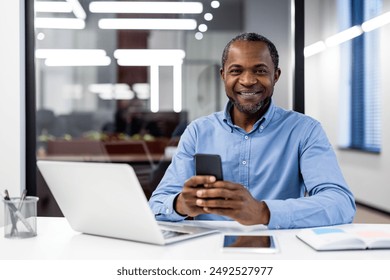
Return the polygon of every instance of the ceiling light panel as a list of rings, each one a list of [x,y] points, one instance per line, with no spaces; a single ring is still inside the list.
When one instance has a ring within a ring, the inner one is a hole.
[[[106,51],[102,49],[36,49],[35,53],[35,57],[43,59],[43,58],[56,57],[79,57],[81,58],[86,56],[91,57],[106,56]]]
[[[64,57],[51,57],[46,59],[45,61],[45,65],[48,66],[107,66],[111,64],[111,58],[107,56],[103,57],[85,57],[81,58],[71,57],[68,58]]]
[[[71,5],[67,2],[46,1],[45,1],[36,1],[34,5],[35,12],[55,13],[71,13],[73,10]]]
[[[35,28],[59,29],[84,29],[85,27],[85,22],[83,19],[73,18],[35,18]]]
[[[148,14],[199,14],[203,12],[203,4],[199,2],[170,2],[156,1],[146,2],[114,1],[101,1],[97,2],[91,2],[89,8],[92,13],[115,13]]]
[[[368,32],[383,26],[390,23],[390,12],[388,12],[381,15],[367,21],[362,24],[362,28],[364,32]]]
[[[73,12],[76,18],[82,19],[86,19],[86,14],[83,8],[78,0],[68,0],[66,1],[36,1],[34,5],[35,12],[52,13],[69,13]]]
[[[336,34],[326,39],[325,42],[326,46],[331,47],[335,46],[359,36],[363,33],[363,31],[360,26],[354,26],[350,28]]]
[[[71,6],[74,14],[77,18],[86,20],[86,14],[83,8],[78,0],[67,0],[67,1]]]
[[[45,59],[45,65],[50,66],[107,66],[111,64],[111,58],[107,56],[105,50],[97,49],[37,49],[35,52],[35,57],[39,59]]]
[[[139,30],[192,30],[196,29],[197,25],[196,20],[190,19],[142,19],[132,18],[130,19],[117,18],[113,19],[100,19],[98,24],[100,29],[116,29]]]
[[[167,49],[118,49],[114,51],[114,57],[118,60],[118,64],[122,66],[149,66],[153,65],[166,66],[181,65],[185,56],[185,52],[183,50]]]

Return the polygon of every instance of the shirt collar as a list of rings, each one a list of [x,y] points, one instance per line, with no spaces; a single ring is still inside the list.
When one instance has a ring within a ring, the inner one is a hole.
[[[260,123],[264,129],[270,122],[275,111],[275,106],[271,98],[271,102],[269,107],[265,114],[256,122],[252,131],[258,130]],[[232,121],[231,115],[230,113],[233,106],[233,103],[229,100],[225,106],[224,113],[224,117],[223,121],[232,128],[236,127],[235,126]]]

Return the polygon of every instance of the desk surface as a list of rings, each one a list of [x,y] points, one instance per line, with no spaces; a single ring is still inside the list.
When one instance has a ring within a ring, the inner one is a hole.
[[[249,233],[257,232],[263,234],[271,233],[276,236],[280,249],[278,253],[269,254],[249,253],[233,253],[221,251],[222,234],[215,234],[196,238],[165,246],[153,245],[129,241],[89,235],[76,232],[71,229],[65,218],[58,218],[38,217],[38,237],[26,239],[4,239],[2,232],[0,239],[0,259],[4,260],[21,259],[25,260],[30,259],[70,259],[74,260],[87,259],[91,260],[108,259],[116,260],[121,259],[148,260],[167,259],[204,260],[205,256],[209,259],[254,259],[283,260],[307,260],[326,259],[330,260],[341,259],[390,259],[390,250],[364,250],[321,252],[317,252],[298,239],[295,235],[298,230],[269,230],[263,226],[245,227],[233,222],[186,221],[190,223],[205,225],[214,227],[226,233],[240,232]],[[390,225],[360,224],[342,225],[342,227],[362,227],[390,229]]]

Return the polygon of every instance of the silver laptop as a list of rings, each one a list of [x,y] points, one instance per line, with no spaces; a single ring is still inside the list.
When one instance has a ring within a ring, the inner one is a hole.
[[[41,161],[37,162],[38,167],[61,210],[72,228],[76,231],[89,234],[117,238],[162,245],[217,232],[215,229],[186,225],[182,223],[158,223],[155,219],[142,188],[132,167],[127,164],[109,163],[73,162],[49,161]]]

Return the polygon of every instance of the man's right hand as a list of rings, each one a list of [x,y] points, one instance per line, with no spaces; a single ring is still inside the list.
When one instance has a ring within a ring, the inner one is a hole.
[[[216,182],[216,178],[213,176],[193,176],[185,182],[182,191],[178,196],[176,200],[175,209],[177,213],[183,216],[187,216],[194,217],[206,213],[203,208],[196,205],[196,201],[198,198],[196,193],[202,185],[212,184]]]

